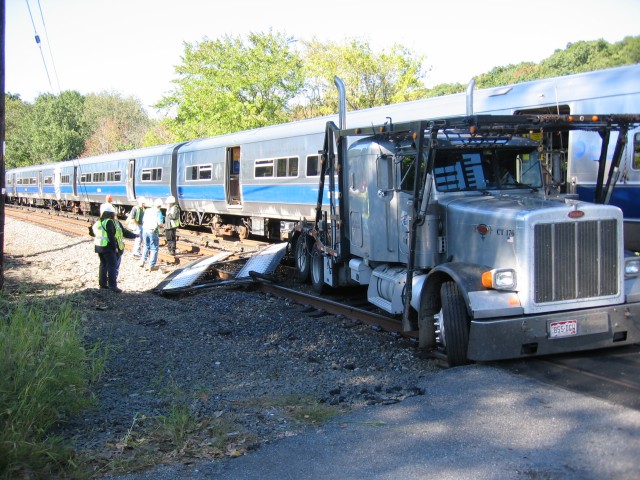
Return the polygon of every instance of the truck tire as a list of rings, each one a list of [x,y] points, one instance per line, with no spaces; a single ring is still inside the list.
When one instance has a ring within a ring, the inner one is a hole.
[[[322,254],[318,249],[313,249],[310,259],[311,259],[310,266],[310,273],[312,286],[315,292],[322,295],[326,290],[326,285],[324,282],[324,259]]]
[[[462,365],[469,363],[467,357],[469,330],[469,319],[466,307],[462,296],[456,283],[451,280],[442,284],[440,292],[441,296],[442,308],[440,312],[440,341],[444,347],[448,363],[450,367]]]
[[[309,249],[309,245],[305,234],[301,234],[296,241],[295,250],[295,260],[298,280],[307,284],[310,280],[311,266],[311,255]]]

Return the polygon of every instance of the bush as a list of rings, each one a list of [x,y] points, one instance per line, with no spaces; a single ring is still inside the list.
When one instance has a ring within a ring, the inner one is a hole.
[[[98,355],[98,347],[89,352],[84,348],[81,322],[72,302],[50,298],[14,301],[5,295],[0,295],[0,422],[0,478],[48,478],[74,469],[73,450],[59,437],[52,434],[52,429],[71,415],[87,407],[91,401],[88,386],[93,377],[100,374],[103,361]]]

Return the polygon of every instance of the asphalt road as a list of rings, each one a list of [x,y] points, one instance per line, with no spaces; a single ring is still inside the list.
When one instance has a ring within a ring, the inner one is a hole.
[[[273,480],[332,479],[348,480],[365,479],[436,479],[441,480],[480,479],[623,479],[636,480],[640,478],[640,411],[549,385],[490,366],[476,365],[442,371],[421,382],[427,393],[394,405],[370,407],[339,418],[321,428],[271,444],[240,458],[183,467],[160,467],[144,473],[117,477],[121,480],[204,479],[228,480],[249,479]]]

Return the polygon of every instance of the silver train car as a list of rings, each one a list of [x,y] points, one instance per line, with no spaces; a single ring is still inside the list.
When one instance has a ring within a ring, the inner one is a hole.
[[[119,213],[124,214],[142,197],[153,199],[173,195],[182,209],[184,224],[209,225],[214,232],[244,236],[251,234],[273,238],[286,238],[294,221],[314,218],[318,191],[319,155],[327,122],[338,122],[335,115],[197,140],[9,170],[6,175],[5,194],[8,202],[97,213],[99,205],[110,194]],[[508,86],[476,90],[470,85],[466,93],[445,96],[346,113],[347,125],[368,125],[471,114],[537,114],[546,113],[578,115],[591,112],[630,113],[640,111],[640,64],[580,74],[546,79]],[[547,189],[577,195],[582,200],[593,201],[598,173],[599,137],[594,132],[573,132],[555,137],[546,150],[544,158]],[[621,208],[625,217],[625,236],[630,249],[640,250],[640,203],[637,199],[640,187],[640,130],[628,132],[628,145],[615,178],[616,186],[605,200]]]

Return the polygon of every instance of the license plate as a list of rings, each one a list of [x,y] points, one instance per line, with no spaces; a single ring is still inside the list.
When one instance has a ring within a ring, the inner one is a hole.
[[[577,330],[578,320],[568,320],[564,321],[551,322],[549,325],[549,338],[557,338],[570,336],[577,335]]]

